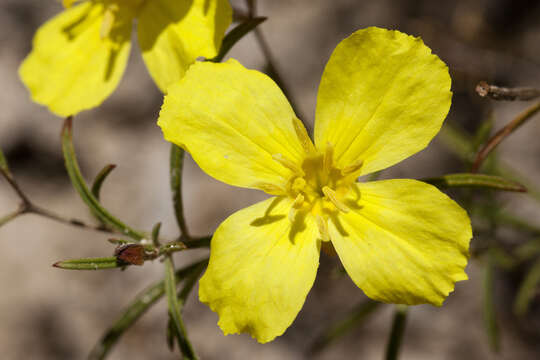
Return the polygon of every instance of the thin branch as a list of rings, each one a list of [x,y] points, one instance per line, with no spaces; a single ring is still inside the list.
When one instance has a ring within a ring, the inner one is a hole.
[[[21,200],[26,207],[27,207],[31,204],[28,198],[21,189],[15,180],[10,173],[9,173],[5,170],[1,168],[0,167],[0,172]]]
[[[109,228],[102,225],[97,225],[85,223],[84,221],[74,218],[68,218],[33,204],[30,204],[29,208],[26,211],[26,213],[30,213],[44,217],[54,221],[68,225],[79,227],[88,230],[92,230],[110,234],[120,234],[120,232],[114,230]]]
[[[480,81],[477,85],[475,89],[478,95],[482,97],[488,97],[495,100],[512,101],[517,100],[521,101],[525,101],[532,100],[540,96],[540,90],[535,88],[527,87],[518,87],[514,88],[500,87],[493,85],[488,84],[486,81]]]
[[[477,154],[471,170],[472,173],[476,173],[479,169],[483,162],[492,151],[509,135],[522,125],[529,119],[535,115],[536,113],[540,111],[540,102],[538,102],[533,105],[521,113],[489,139],[486,143]]]

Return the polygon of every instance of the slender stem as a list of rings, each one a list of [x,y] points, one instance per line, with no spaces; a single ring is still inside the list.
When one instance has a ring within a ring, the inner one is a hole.
[[[170,159],[170,184],[173,197],[173,203],[176,220],[180,229],[183,239],[189,239],[189,235],[187,225],[185,219],[183,206],[182,185],[182,180],[184,157],[184,150],[175,144],[171,144]]]
[[[527,87],[508,88],[504,87],[500,87],[493,85],[488,84],[486,81],[480,81],[477,85],[475,89],[479,96],[484,97],[488,97],[495,100],[500,100],[513,101],[515,100],[526,101],[534,99],[540,96],[540,90],[535,88]]]
[[[174,263],[171,255],[168,255],[165,259],[165,292],[167,296],[169,312],[174,324],[178,342],[183,355],[183,359],[188,360],[193,360],[197,359],[193,347],[189,341],[181,313],[181,309],[182,305],[178,300],[176,289],[176,283],[174,267]]]
[[[15,180],[10,173],[9,173],[3,169],[0,168],[0,172],[15,192],[21,200],[22,201],[24,206],[26,206],[30,205],[30,201],[26,195],[19,186]]]
[[[254,18],[256,15],[257,11],[257,7],[256,0],[246,0],[247,5],[248,9],[248,15],[250,18]]]
[[[405,305],[396,305],[396,309],[394,315],[390,336],[386,351],[386,360],[397,360],[399,352],[405,330],[407,315],[408,307]]]
[[[497,352],[499,349],[499,331],[494,300],[496,295],[494,287],[495,277],[494,273],[495,267],[494,250],[492,248],[488,250],[487,259],[487,263],[484,268],[483,291],[483,311],[485,328],[488,336],[489,345],[493,351]]]
[[[79,227],[84,229],[97,231],[110,234],[120,234],[120,232],[103,226],[104,225],[97,225],[85,223],[84,221],[74,218],[68,218],[51,211],[35,205],[31,203],[29,207],[26,212],[41,216],[57,222],[62,223],[68,225]]]
[[[538,102],[533,105],[521,113],[489,139],[482,149],[477,153],[474,163],[471,170],[474,173],[478,171],[483,162],[487,157],[505,138],[522,125],[529,119],[533,116],[540,111],[540,102]]]

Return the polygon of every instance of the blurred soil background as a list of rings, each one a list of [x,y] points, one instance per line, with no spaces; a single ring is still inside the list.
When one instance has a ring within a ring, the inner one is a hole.
[[[308,123],[313,124],[317,88],[325,63],[338,42],[359,28],[374,26],[396,29],[420,37],[448,64],[453,80],[453,104],[447,121],[473,133],[491,113],[498,129],[526,107],[528,103],[495,101],[478,98],[473,89],[479,80],[506,86],[540,86],[540,2],[531,0],[379,1],[343,0],[260,0],[258,14],[270,17],[262,26],[280,72]],[[108,256],[114,251],[105,234],[81,230],[32,215],[24,215],[0,229],[0,349],[1,359],[82,359],[133,296],[163,275],[163,265],[158,261],[120,271],[83,272],[58,270],[50,265],[61,259]],[[177,235],[168,185],[168,146],[155,123],[163,99],[147,73],[135,44],[127,71],[117,91],[99,108],[83,113],[75,119],[75,145],[84,176],[90,181],[107,162],[119,165],[102,188],[103,205],[133,227],[149,230],[158,220],[163,222],[162,235],[172,238]],[[18,66],[31,48],[31,40],[38,26],[62,9],[59,0],[0,0],[0,145],[22,187],[36,203],[65,215],[93,221],[72,187],[64,170],[59,137],[62,120],[32,102],[17,75]],[[197,300],[195,289],[185,309],[186,324],[193,343],[202,359],[382,359],[391,323],[392,306],[384,306],[346,336],[316,354],[308,350],[319,334],[366,298],[347,276],[339,275],[339,260],[323,255],[316,283],[296,321],[282,337],[263,346],[245,335],[224,337],[216,325],[217,316]],[[498,273],[496,301],[503,345],[498,355],[490,351],[483,321],[482,261],[472,260],[467,270],[471,280],[457,284],[456,289],[441,308],[422,306],[411,308],[401,359],[540,359],[540,306],[536,299],[527,317],[517,321],[510,309],[519,275]],[[185,205],[188,224],[193,234],[208,235],[231,213],[263,198],[258,192],[230,187],[207,177],[189,157],[185,169]],[[175,359],[166,346],[166,303],[162,300],[123,337],[109,359]],[[525,125],[502,144],[498,150],[499,158],[529,179],[531,184],[540,185],[540,118]],[[383,173],[383,177],[413,178],[430,177],[464,170],[462,162],[449,150],[440,134],[427,149]],[[539,225],[540,206],[528,195],[511,193],[498,196],[503,205]],[[229,54],[251,68],[264,69],[265,61],[253,35],[248,35]],[[16,209],[18,200],[5,181],[0,178],[0,215]],[[205,249],[176,256],[177,266],[204,256]],[[237,8],[243,8],[243,1],[231,1]]]

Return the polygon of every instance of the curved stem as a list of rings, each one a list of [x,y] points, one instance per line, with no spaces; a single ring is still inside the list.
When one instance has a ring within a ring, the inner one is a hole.
[[[540,111],[540,102],[538,102],[533,105],[521,113],[489,139],[479,152],[477,154],[471,170],[472,173],[476,173],[480,168],[483,162],[492,151],[508,136],[538,112]]]
[[[390,336],[386,351],[386,360],[396,360],[398,357],[400,348],[405,330],[407,315],[408,307],[405,305],[396,305],[396,309],[394,315]]]

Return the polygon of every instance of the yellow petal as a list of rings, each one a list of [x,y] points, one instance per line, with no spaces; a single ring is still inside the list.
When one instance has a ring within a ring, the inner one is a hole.
[[[323,74],[318,94],[315,127],[315,144],[322,149],[329,141],[334,147],[335,159],[339,167],[344,168],[362,161],[360,175],[386,168],[425,148],[439,130],[451,104],[451,82],[447,67],[420,39],[398,32],[373,27],[357,31],[339,44],[332,54]]]
[[[356,184],[358,191],[351,191],[346,201],[351,209],[349,213],[341,213],[328,224],[332,242],[346,270],[356,284],[372,299],[390,303],[414,304],[429,303],[440,306],[448,294],[454,290],[454,282],[467,279],[464,269],[467,263],[469,242],[472,236],[470,221],[465,210],[433,186],[418,181],[401,179]]]
[[[165,98],[158,122],[167,140],[187,149],[201,168],[207,173],[217,179],[232,185],[244,187],[266,189],[266,184],[272,184],[283,187],[293,172],[286,164],[301,166],[305,151],[294,129],[295,114],[287,100],[276,84],[267,76],[257,71],[246,69],[236,61],[232,59],[224,63],[218,64],[207,62],[199,62],[191,66],[185,77],[178,83],[171,86]]]
[[[212,240],[209,267],[200,281],[199,296],[201,301],[208,304],[212,310],[219,314],[219,325],[225,334],[248,333],[262,343],[270,341],[281,334],[288,328],[299,312],[315,279],[320,251],[317,229],[311,216],[305,217],[298,215],[293,226],[287,216],[292,203],[291,199],[279,198],[271,198],[237,212],[224,221],[216,231]]]
[[[227,0],[196,0],[188,1],[152,0],[144,3],[140,10],[138,18],[138,37],[144,60],[152,77],[160,89],[165,92],[170,84],[178,81],[184,74],[187,68],[199,57],[211,58],[217,55],[226,29],[230,25],[232,18],[232,10]]]
[[[102,103],[116,88],[124,72],[129,54],[130,42],[131,22],[121,19],[120,24],[112,29],[109,38],[103,39],[100,36],[103,18],[103,6],[98,3],[88,2],[71,7],[49,21],[39,28],[33,40],[33,50],[24,61],[19,70],[20,77],[30,92],[33,100],[48,107],[51,111],[61,116],[73,115],[81,111],[95,107]]]

